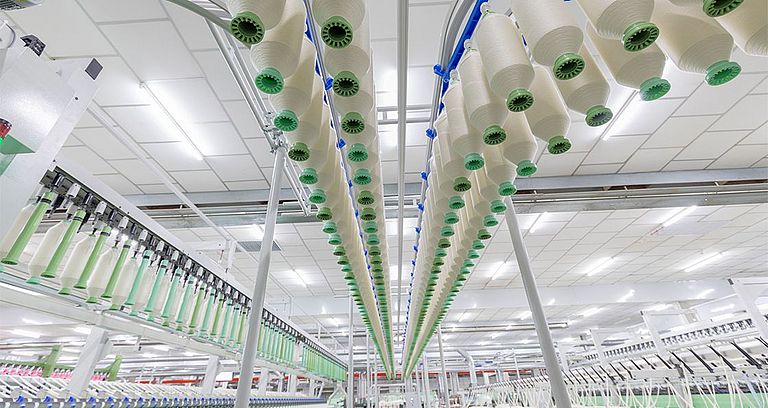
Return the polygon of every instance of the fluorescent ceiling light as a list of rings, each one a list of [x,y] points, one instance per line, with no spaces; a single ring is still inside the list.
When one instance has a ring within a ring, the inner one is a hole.
[[[9,332],[14,335],[19,336],[33,338],[40,338],[41,334],[37,332],[20,329],[14,329]]]
[[[51,322],[42,322],[35,320],[27,318],[21,318],[22,322],[29,325],[49,325],[53,323]]]
[[[543,223],[543,221],[546,217],[548,212],[544,212],[539,215],[531,226],[528,231],[530,233],[534,233],[540,228]]]
[[[148,353],[143,353],[141,356],[144,358],[150,359],[152,358],[156,358],[157,356],[156,354]]]
[[[189,153],[193,157],[197,160],[203,160],[203,155],[188,134],[160,100],[147,83],[141,83],[140,85],[153,102],[155,106],[162,114],[171,129],[178,133],[181,137],[183,142]]]
[[[717,313],[733,309],[735,306],[736,305],[732,303],[727,305],[726,305],[711,309],[710,311],[713,313]]]
[[[640,93],[635,89],[626,100],[610,122],[609,122],[601,136],[602,141],[607,141],[612,135],[612,130],[616,127],[620,128],[628,123],[631,123],[633,118],[638,115],[638,112],[645,106],[634,102],[640,98],[636,96]]]
[[[340,322],[335,318],[330,318],[332,324],[337,327],[340,326]]]
[[[518,315],[518,319],[520,320],[524,320],[532,316],[532,312],[529,310],[527,311],[522,312]]]
[[[72,329],[72,330],[78,333],[87,335],[91,333],[91,329],[89,327],[83,326],[78,326]]]
[[[551,306],[555,304],[556,299],[554,298],[553,298],[549,300],[546,305],[549,306]]]
[[[699,293],[696,298],[698,299],[702,299],[713,293],[716,290],[711,288],[709,289],[707,289]]]
[[[184,352],[183,355],[187,357],[192,357],[199,356],[199,354],[198,353],[190,352]]]
[[[598,313],[602,310],[602,309],[598,307],[592,307],[594,308],[590,308],[580,313],[581,316],[585,317],[589,317]]]
[[[162,351],[167,352],[170,350],[170,347],[166,345],[155,345],[151,348]]]
[[[566,343],[572,343],[576,341],[576,339],[572,337],[566,337],[562,339],[561,338],[561,342]]]
[[[292,269],[292,270],[298,279],[301,285],[305,288],[309,285],[307,283],[304,279],[300,272],[294,269]]]
[[[10,354],[20,356],[26,356],[28,357],[35,356],[37,353],[27,350],[12,350],[10,353]]]
[[[634,296],[635,292],[635,290],[633,289],[631,290],[620,298],[619,298],[618,302],[621,303],[625,302],[629,299]]]
[[[0,282],[0,287],[7,289],[9,289],[22,293],[32,296],[38,297],[45,296],[43,295],[29,290],[4,283]]]
[[[692,272],[713,262],[720,259],[724,255],[718,252],[718,253],[707,254],[693,262],[684,268],[684,272]]]
[[[667,309],[671,307],[673,305],[667,304],[657,304],[645,309],[645,310],[652,311],[662,311]]]
[[[588,276],[592,276],[598,274],[612,264],[616,260],[612,257],[605,257],[607,258],[602,258],[595,263],[589,270],[586,274]]]
[[[710,320],[713,322],[717,322],[730,319],[734,317],[734,314],[732,313],[725,313],[727,314],[723,314],[711,317]]]
[[[676,212],[664,221],[662,224],[663,227],[667,227],[677,222],[697,209],[697,206],[691,206]]]
[[[506,264],[507,266],[507,262],[500,262],[497,267],[495,272],[494,273],[491,278],[492,281],[496,280],[501,274],[501,273],[505,271],[503,269]]]

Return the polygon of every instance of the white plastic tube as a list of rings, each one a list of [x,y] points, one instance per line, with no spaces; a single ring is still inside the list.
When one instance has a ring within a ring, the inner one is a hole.
[[[273,121],[274,125],[279,129],[285,132],[294,131],[298,126],[298,117],[306,112],[314,95],[322,93],[322,81],[315,71],[316,53],[315,47],[309,39],[303,38],[298,66],[293,74],[285,80],[285,85],[282,91],[269,97],[271,103],[277,113]]]
[[[528,176],[532,175],[536,172],[537,168],[533,161],[535,157],[537,149],[537,144],[524,114],[510,113],[504,125],[508,133],[513,136],[502,145],[502,153],[505,158],[516,165],[516,171],[518,176]]]
[[[689,6],[697,8],[704,11],[709,17],[717,17],[729,14],[729,13],[738,9],[743,4],[741,0],[668,0],[673,4],[684,7]],[[748,0],[743,3],[754,3],[756,2]],[[764,13],[761,17],[765,17]]]
[[[482,17],[473,38],[474,42],[480,53],[485,73],[493,93],[504,100],[508,110],[517,112],[527,110],[534,102],[535,96],[530,92],[529,88],[534,76],[534,71],[523,43],[521,35],[512,19],[503,14],[490,12],[486,12]]]
[[[482,168],[484,162],[481,153],[484,145],[481,134],[469,125],[469,119],[465,109],[464,99],[461,82],[454,79],[443,96],[443,102],[447,111],[447,117],[450,130],[449,133],[449,142],[451,146],[464,160],[464,165],[467,170],[476,170]]]
[[[536,96],[536,102],[525,114],[531,130],[536,137],[547,143],[548,151],[552,154],[561,154],[570,150],[572,143],[566,136],[570,126],[570,117],[566,106],[560,94],[555,81],[547,70],[541,66],[534,66],[536,74],[531,85],[531,90]]]
[[[22,208],[22,209],[16,217],[13,223],[0,243],[0,260],[9,254],[8,253],[21,232],[36,206],[36,203],[31,203]]]
[[[59,289],[61,294],[69,294],[74,285],[78,280],[85,266],[97,240],[96,231],[89,234],[82,232],[77,235],[81,237],[75,245],[66,263],[62,272],[59,277]]]
[[[671,86],[669,82],[662,78],[666,61],[666,57],[659,47],[655,44],[636,52],[626,52],[619,41],[601,37],[591,25],[587,25],[586,31],[588,36],[598,51],[614,79],[621,85],[638,90],[642,100],[649,101],[663,97],[669,90]]]
[[[119,247],[123,244],[116,244],[107,249],[99,258],[94,270],[88,282],[87,289],[88,296],[87,303],[97,303],[99,298],[106,288],[117,260],[120,251]]]
[[[577,4],[581,7],[591,24],[602,37],[620,41],[625,51],[633,52],[641,50],[653,44],[659,35],[659,29],[650,21],[654,7],[654,0],[577,0]]]
[[[514,184],[517,169],[516,165],[503,156],[503,149],[500,147],[491,147],[486,149],[484,155],[486,162],[482,173],[488,181],[496,190],[497,195],[502,196],[510,196],[516,193],[517,190]],[[522,132],[525,132],[525,128],[526,124],[520,124],[523,128]],[[516,141],[516,138],[510,141]],[[518,117],[518,123],[520,122]],[[524,117],[522,120],[525,121]]]
[[[312,7],[315,19],[321,28],[320,32],[320,36],[325,44],[330,47],[337,48],[345,48],[353,41],[355,36],[359,35],[357,31],[364,19],[366,14],[366,7],[363,0],[313,0]]]
[[[285,84],[285,79],[294,74],[299,64],[302,47],[306,17],[306,11],[301,0],[286,0],[281,20],[275,28],[268,31],[261,42],[250,47],[250,55],[251,61],[258,72],[254,80],[257,88],[267,94],[275,94],[281,92]]]
[[[737,77],[741,70],[740,64],[730,60],[733,43],[733,37],[714,20],[703,15],[694,8],[686,7],[677,7],[665,0],[659,0],[656,4],[653,18],[663,33],[657,42],[666,55],[672,60],[679,69],[689,72],[704,74],[707,83],[712,86],[722,85]]]
[[[145,271],[134,298],[134,303],[131,307],[131,315],[135,316],[144,311],[149,299],[150,293],[157,274],[157,267],[154,267],[154,273],[150,272],[150,270]]]
[[[68,227],[71,221],[70,219],[60,221],[46,231],[42,240],[35,251],[28,265],[28,270],[30,277],[26,282],[32,284],[40,284],[40,278],[51,259],[57,247]]]
[[[563,80],[571,79],[579,75],[584,68],[585,63],[579,53],[583,40],[583,34],[575,17],[567,8],[566,4],[560,0],[511,0],[511,7],[535,61],[540,64],[551,67],[556,78]]]
[[[442,113],[438,118],[435,124],[438,135],[434,142],[435,150],[435,168],[431,171],[440,173],[442,180],[446,182],[437,187],[447,195],[461,193],[470,189],[471,185],[468,178],[469,174],[469,170],[465,168],[464,157],[460,155],[456,149],[451,148],[451,134],[454,130],[450,129],[447,113]]]
[[[227,0],[227,9],[232,17],[230,25],[230,31],[234,37],[247,45],[259,43],[263,38],[266,31],[276,26],[280,20],[285,6],[286,0]]]
[[[492,91],[488,82],[480,53],[476,50],[469,48],[457,66],[460,77],[465,108],[471,125],[482,134],[483,141],[489,145],[496,145],[502,143],[507,136],[501,126],[508,112],[505,104]]]
[[[125,265],[115,287],[112,298],[113,309],[119,309],[127,299],[138,271],[140,259],[142,251],[136,251],[134,254]]]
[[[605,106],[610,95],[610,86],[594,60],[588,50],[583,49],[582,53],[586,66],[584,70],[580,76],[571,80],[566,81],[556,80],[557,86],[567,106],[571,109],[585,115],[585,120],[588,125],[593,127],[605,125],[612,119],[613,115],[612,111]]]
[[[727,31],[732,35],[736,44],[746,53],[750,55],[761,56],[768,56],[768,17],[768,2],[759,0],[747,0],[731,12],[723,15],[716,18],[716,21]]]

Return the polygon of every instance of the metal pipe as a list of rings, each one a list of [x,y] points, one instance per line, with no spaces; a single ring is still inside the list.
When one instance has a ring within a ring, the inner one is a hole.
[[[187,0],[166,0],[201,16],[205,18],[207,22],[211,22],[217,25],[226,30],[228,29],[229,22],[223,19],[219,16],[212,12],[197,4]]]
[[[506,220],[512,241],[515,255],[517,259],[524,288],[541,348],[555,403],[558,408],[571,408],[571,404],[557,356],[554,345],[536,283],[517,217],[513,203],[508,196],[506,200],[507,207]]]
[[[438,326],[437,336],[438,344],[441,366],[441,373],[444,389],[443,387],[444,397],[443,395],[445,406],[447,408],[450,406],[450,396],[448,380],[447,375],[445,358],[443,346],[442,333],[442,326]]]
[[[422,378],[425,397],[425,401],[424,406],[427,408],[431,407],[430,403],[431,391],[429,381],[429,368],[428,359],[425,353],[422,358]]]
[[[347,393],[346,408],[354,408],[354,352],[353,348],[354,344],[353,330],[354,326],[354,302],[351,296],[349,298],[349,314],[348,357],[347,388]]]
[[[398,21],[397,25],[398,29],[397,45],[398,99],[397,107],[398,119],[398,163],[399,167],[398,178],[398,246],[397,250],[398,256],[397,272],[398,276],[398,311],[397,334],[400,330],[401,316],[400,312],[402,297],[403,250],[404,224],[403,210],[404,206],[405,180],[405,153],[407,116],[406,112],[407,104],[407,82],[408,60],[408,36],[409,14],[409,0],[399,0],[397,7]]]
[[[475,369],[475,365],[473,357],[466,351],[462,349],[458,349],[457,352],[466,360],[470,377],[470,387],[476,386],[478,384],[477,379],[477,374]]]
[[[242,355],[240,373],[237,386],[235,408],[248,408],[257,349],[257,341],[261,326],[263,308],[272,251],[279,199],[279,194],[286,154],[286,147],[281,147],[276,150],[267,214],[261,248],[259,255],[258,269],[254,285],[254,290],[252,296],[252,308],[248,320],[248,328],[244,350]]]

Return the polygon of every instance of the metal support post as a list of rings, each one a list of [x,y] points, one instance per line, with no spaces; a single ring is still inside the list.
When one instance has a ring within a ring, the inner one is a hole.
[[[288,385],[288,391],[289,393],[294,394],[297,392],[298,384],[297,378],[296,374],[289,374]]]
[[[71,394],[79,397],[83,396],[93,375],[96,365],[111,349],[111,343],[105,329],[97,327],[92,327],[74,370],[71,378],[69,382],[68,388]]]
[[[650,315],[645,311],[641,311],[641,315],[646,326],[648,330],[654,345],[656,349],[661,355],[666,357],[668,353],[666,347],[663,342],[661,338],[660,334],[656,327],[650,320]]]
[[[215,386],[216,378],[221,368],[220,360],[219,356],[213,356],[213,355],[209,357],[205,375],[202,384],[202,391],[203,395],[211,395]]]
[[[513,244],[514,251],[518,262],[521,277],[531,312],[535,328],[544,358],[548,376],[556,406],[560,408],[571,408],[571,404],[560,367],[558,362],[551,334],[531,266],[513,203],[510,198],[507,198],[506,220]]]
[[[566,353],[564,348],[562,344],[558,343],[557,342],[556,346],[558,353],[560,357],[560,362],[563,369],[563,371],[568,371],[570,370]],[[603,349],[603,353],[604,355],[604,351]]]
[[[284,375],[285,374],[281,372],[277,372],[278,381],[277,386],[277,391],[278,393],[282,393],[283,391]]]
[[[371,378],[370,351],[370,334],[366,331],[366,385],[364,398],[365,398],[366,407],[370,407],[370,402]]]
[[[236,394],[235,408],[248,408],[257,349],[257,343],[262,317],[264,301],[273,244],[275,227],[279,202],[280,185],[285,164],[286,151],[285,147],[281,146],[276,150],[270,191],[261,249],[259,253],[258,269],[252,297],[252,310],[248,320],[248,328],[244,350],[242,356],[240,374]]]
[[[759,293],[768,287],[768,281],[762,278],[758,278],[760,281],[753,285],[747,279],[730,279],[728,280],[737,296],[741,299],[747,312],[761,337],[768,340],[768,322],[757,306],[756,300],[759,296],[755,292]],[[752,290],[751,286],[759,286],[757,291]]]
[[[442,326],[438,327],[437,336],[439,352],[441,367],[441,373],[443,385],[443,395],[445,406],[446,408],[450,406],[450,389],[447,374],[445,362],[445,358],[443,346],[442,333]]]
[[[431,407],[430,403],[431,391],[429,380],[429,366],[427,356],[425,352],[422,361],[423,366],[422,369],[422,378],[425,397],[424,399],[425,401],[424,406],[427,408]]]
[[[353,344],[354,336],[353,337],[354,329],[354,303],[352,297],[349,297],[349,320],[348,341],[349,343],[348,348],[348,352],[347,397],[346,404],[347,408],[354,408],[354,356],[353,350],[354,342]]]
[[[258,387],[258,395],[266,395],[267,388],[270,378],[270,370],[266,367],[262,367],[260,371]]]
[[[513,350],[513,358],[516,374],[516,379],[519,380],[521,379],[520,370],[518,362],[516,350]]]

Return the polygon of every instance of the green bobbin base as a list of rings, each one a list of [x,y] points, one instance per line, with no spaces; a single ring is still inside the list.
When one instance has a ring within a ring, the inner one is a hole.
[[[251,12],[242,12],[232,18],[230,22],[229,31],[238,40],[247,45],[252,45],[257,44],[262,41],[266,30],[259,16]]]
[[[555,78],[559,80],[568,80],[576,77],[585,69],[585,63],[584,58],[575,53],[564,53],[557,58],[554,63],[552,68]]]
[[[550,138],[548,142],[547,149],[549,153],[555,155],[562,154],[570,150],[572,146],[572,144],[570,140],[564,136],[558,135]]]
[[[607,124],[612,119],[613,115],[612,111],[608,108],[601,105],[597,105],[590,108],[586,113],[585,120],[588,126],[595,127],[601,126]]]
[[[532,175],[537,171],[537,167],[534,163],[529,160],[522,160],[517,165],[517,172],[518,176],[522,176],[523,177]]]
[[[718,86],[727,83],[737,77],[741,71],[741,67],[738,63],[731,61],[724,60],[712,64],[707,70],[706,76],[705,78],[708,85],[713,86]]]
[[[534,97],[532,93],[528,90],[523,88],[518,88],[510,92],[506,99],[506,105],[509,111],[514,112],[522,112],[528,109],[533,105],[534,101]]]
[[[639,90],[640,96],[643,101],[652,101],[660,98],[666,95],[671,88],[671,84],[665,79],[654,77],[643,82]]]
[[[635,22],[626,28],[622,37],[623,46],[626,51],[633,52],[642,50],[653,44],[659,36],[659,28],[654,24],[650,22]]]
[[[276,94],[282,91],[284,84],[284,77],[277,69],[269,67],[263,69],[257,75],[254,81],[257,88],[261,91],[267,94]]]

